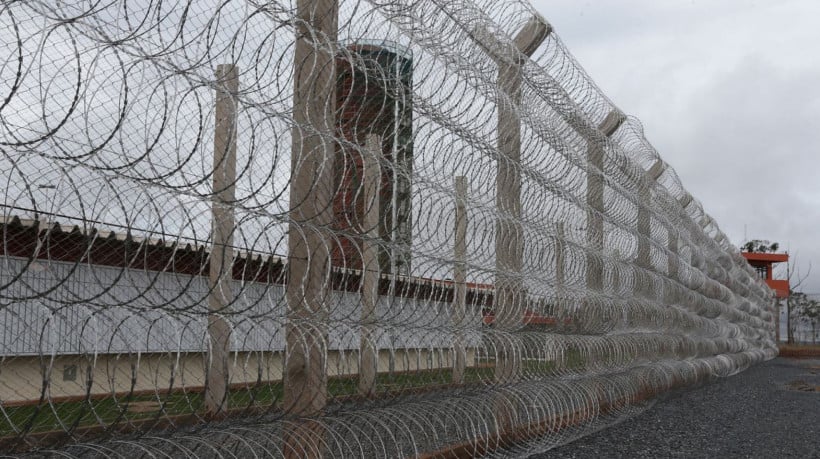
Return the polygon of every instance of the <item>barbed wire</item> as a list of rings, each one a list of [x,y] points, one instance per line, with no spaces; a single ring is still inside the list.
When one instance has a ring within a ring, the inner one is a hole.
[[[3,188],[0,260],[0,445],[12,454],[64,457],[432,457],[456,455],[523,456],[555,447],[642,411],[662,392],[731,375],[775,356],[773,296],[646,138],[639,120],[624,115],[589,78],[545,19],[524,1],[272,1],[168,2],[107,0],[100,2],[4,2],[1,12],[0,166]]]

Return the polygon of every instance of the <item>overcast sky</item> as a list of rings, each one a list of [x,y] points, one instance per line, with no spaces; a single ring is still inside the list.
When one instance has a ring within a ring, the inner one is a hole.
[[[820,200],[818,123],[820,119],[820,62],[814,48],[820,40],[820,3],[816,0],[773,1],[729,0],[620,0],[614,1],[532,0],[534,4],[605,93],[626,113],[637,116],[644,124],[646,135],[669,164],[675,168],[685,186],[703,205],[737,247],[747,234],[749,239],[769,239],[788,249],[804,275],[810,262],[814,268],[802,287],[805,292],[820,292],[820,245],[816,242],[820,226]]]

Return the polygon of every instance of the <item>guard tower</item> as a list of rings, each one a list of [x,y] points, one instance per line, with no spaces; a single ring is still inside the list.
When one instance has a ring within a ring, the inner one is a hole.
[[[379,248],[380,272],[402,275],[410,275],[412,232],[411,180],[413,161],[412,106],[413,62],[410,50],[392,42],[359,40],[339,51],[336,60],[336,89],[337,133],[340,140],[337,144],[335,163],[334,229],[340,232],[332,252],[332,265],[362,270],[361,241],[356,234],[364,216],[364,205],[362,189],[363,163],[359,151],[368,135],[374,134],[380,136],[382,155],[382,174],[379,192],[379,238],[383,242]]]
[[[788,262],[790,256],[786,253],[741,252],[743,256],[756,271],[759,277],[764,280],[769,287],[776,292],[777,299],[788,297],[790,288],[788,279],[773,279],[772,273],[774,264]]]

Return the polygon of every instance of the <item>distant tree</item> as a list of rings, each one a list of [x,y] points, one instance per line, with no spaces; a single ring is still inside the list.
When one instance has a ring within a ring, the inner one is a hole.
[[[820,303],[817,299],[811,298],[803,292],[792,291],[790,293],[791,309],[790,334],[792,341],[795,330],[797,329],[797,324],[801,322],[810,325],[811,329],[811,335],[812,343],[815,344],[817,336],[817,327],[820,323]]]
[[[820,301],[808,298],[808,296],[803,293],[798,292],[794,294],[795,306],[795,315],[800,319],[810,324],[811,328],[811,332],[812,344],[816,344],[817,333],[816,332],[817,326],[820,321]]]
[[[749,241],[745,243],[741,246],[741,251],[749,252],[766,253],[771,253],[776,252],[779,248],[779,243],[775,242],[771,242],[767,240],[754,239]]]
[[[807,297],[803,292],[799,292],[791,289],[787,301],[787,342],[790,344],[794,343],[794,336],[801,318],[800,312],[803,307],[803,304],[807,301]]]
[[[808,269],[803,276],[799,267],[795,265],[795,269],[791,269],[792,261],[797,260],[797,255],[792,253],[791,260],[786,263],[787,278],[790,288],[789,294],[786,299],[787,338],[787,342],[791,345],[794,341],[795,321],[793,319],[795,314],[792,307],[793,301],[793,294],[798,295],[798,300],[805,300],[805,294],[796,291],[810,275],[812,267],[811,261],[808,264]],[[779,305],[778,307],[778,315],[779,313]]]

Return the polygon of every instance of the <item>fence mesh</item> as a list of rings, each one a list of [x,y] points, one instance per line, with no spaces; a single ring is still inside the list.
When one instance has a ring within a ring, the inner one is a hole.
[[[0,12],[0,206],[0,443],[7,452],[84,457],[426,457],[487,454],[520,456],[552,448],[643,410],[661,392],[730,375],[776,355],[772,294],[647,140],[638,119],[627,117],[596,87],[547,22],[526,1],[337,1],[330,0],[177,2],[106,0],[91,2],[4,2]]]

